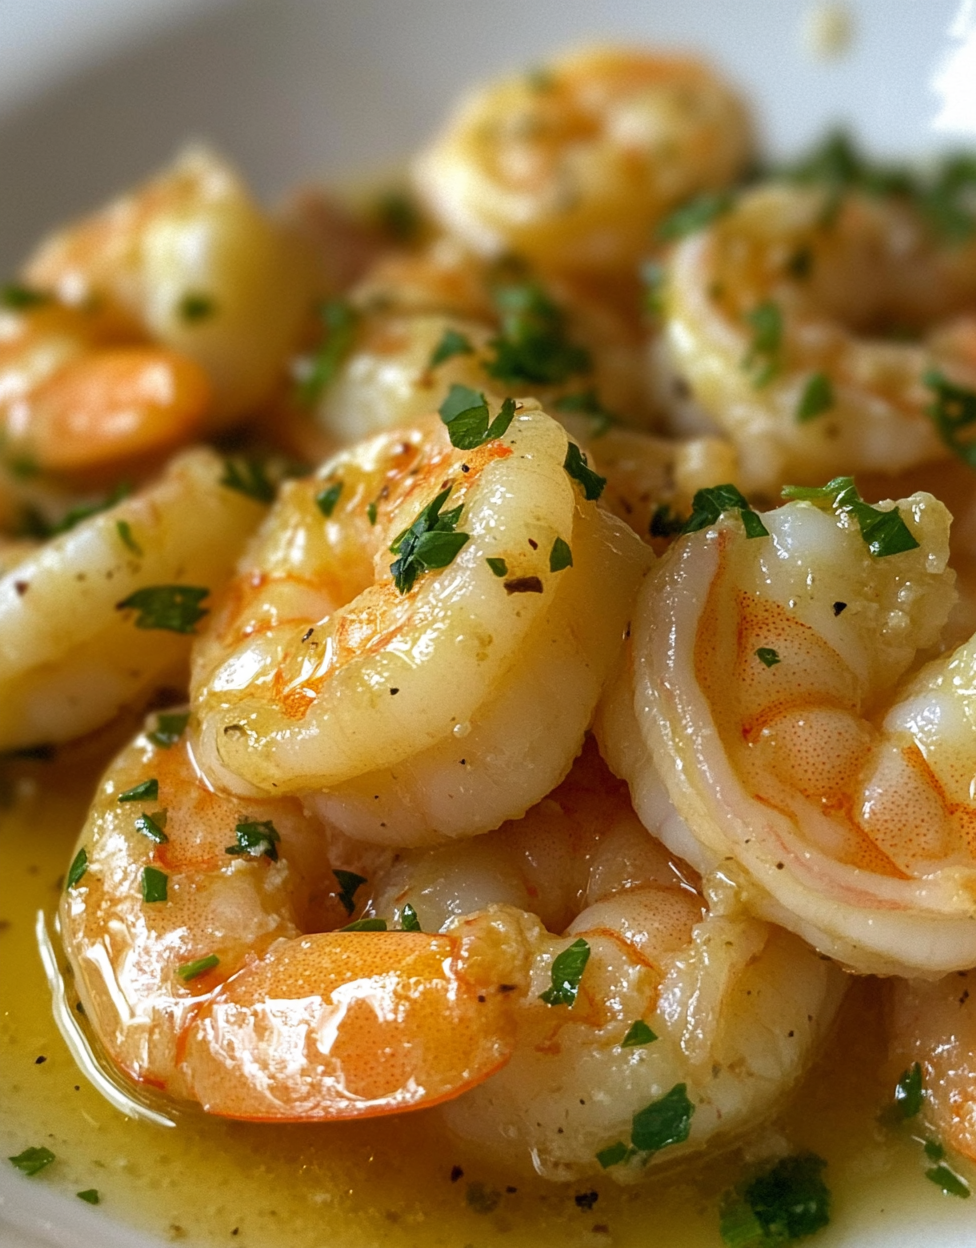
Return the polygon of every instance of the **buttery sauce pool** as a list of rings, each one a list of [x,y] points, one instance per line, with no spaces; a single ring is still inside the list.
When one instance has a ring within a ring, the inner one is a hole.
[[[925,1178],[926,1158],[906,1126],[893,1131],[878,1125],[877,1112],[891,1099],[891,1070],[883,1070],[884,1043],[879,985],[870,979],[853,985],[830,1045],[784,1115],[736,1151],[680,1170],[664,1170],[642,1186],[620,1189],[607,1178],[558,1187],[522,1173],[500,1173],[449,1137],[433,1112],[345,1124],[269,1126],[223,1121],[189,1110],[164,1109],[176,1122],[171,1129],[126,1116],[107,1102],[79,1071],[55,1024],[35,931],[38,911],[54,914],[68,861],[102,764],[88,759],[8,765],[0,791],[0,1159],[43,1145],[57,1160],[25,1183],[48,1185],[73,1200],[76,1192],[95,1188],[105,1217],[187,1245],[238,1245],[242,1248],[476,1248],[719,1248],[719,1195],[743,1175],[743,1163],[809,1148],[823,1157],[833,1198],[831,1224],[810,1242],[820,1248],[894,1242],[929,1248],[976,1243],[976,1201],[947,1196]]]

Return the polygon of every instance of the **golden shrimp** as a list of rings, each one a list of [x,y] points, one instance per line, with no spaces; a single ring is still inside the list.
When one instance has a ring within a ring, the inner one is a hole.
[[[366,912],[398,924],[408,920],[428,931],[463,932],[491,915],[517,914],[531,960],[526,991],[511,993],[517,1038],[506,1066],[440,1110],[453,1131],[508,1168],[534,1169],[545,1178],[564,1182],[605,1171],[622,1184],[641,1179],[656,1164],[735,1138],[764,1120],[780,1105],[813,1056],[843,993],[844,977],[796,938],[733,909],[723,908],[721,898],[650,836],[633,812],[625,787],[611,777],[590,740],[566,781],[518,821],[452,846],[405,852],[375,881]],[[641,1125],[661,1103],[675,1111],[675,1131],[654,1137]],[[586,957],[575,978],[560,969],[572,949]]]
[[[415,163],[415,183],[422,200],[440,224],[485,256],[519,253],[545,269],[564,271],[625,270],[646,253],[655,225],[677,204],[698,192],[728,185],[744,169],[752,150],[751,126],[741,100],[711,69],[698,62],[620,48],[596,47],[565,55],[535,72],[489,84],[465,100],[442,134]]]
[[[239,799],[218,795],[201,781],[184,737],[174,744],[171,716],[148,726],[111,764],[99,788],[77,848],[60,908],[62,934],[86,1016],[110,1059],[127,1077],[181,1099],[197,1100],[208,1113],[254,1120],[297,1121],[328,1120],[400,1112],[437,1103],[486,1077],[506,1059],[512,1045],[511,1003],[498,984],[517,985],[521,960],[510,955],[505,929],[488,918],[456,935],[331,931],[348,921],[350,882],[373,870],[378,854],[365,848],[330,861],[325,829],[304,815],[296,799]]]
[[[653,555],[622,524],[591,502],[601,487],[562,428],[530,400],[509,403],[507,432],[467,451],[453,447],[442,422],[377,437],[341,454],[304,481],[286,483],[264,526],[242,558],[236,578],[196,644],[191,688],[202,768],[217,782],[235,791],[265,795],[295,793],[345,833],[376,843],[419,844],[483,831],[522,813],[564,777],[579,747],[625,630],[634,590]]]
[[[813,188],[773,184],[749,192],[711,227],[680,242],[671,258],[663,297],[668,349],[674,366],[691,388],[694,399],[738,446],[745,490],[774,493],[785,480],[809,485],[839,473],[879,472],[891,474],[950,454],[929,414],[939,396],[925,378],[932,373],[971,390],[976,384],[976,242],[949,245],[936,239],[917,210],[899,200],[852,192],[836,202]],[[922,336],[918,343],[895,339],[907,331]]]
[[[225,466],[214,453],[198,448],[173,459],[160,479],[133,496],[88,518],[21,557],[0,578],[0,750],[61,742],[90,732],[172,679],[184,679],[194,619],[207,611],[198,602],[219,590],[230,574],[242,544],[264,511],[250,498],[221,484]],[[152,590],[164,618],[154,621]]]
[[[972,779],[976,772],[976,640],[935,660],[902,685],[905,672],[935,647],[956,595],[947,561],[949,516],[942,504],[925,493],[875,509],[858,502],[850,485],[834,482],[817,497],[739,520],[734,511],[710,526],[678,540],[643,587],[635,611],[630,650],[597,728],[613,770],[630,782],[636,808],[646,822],[656,819],[655,799],[641,791],[656,765],[685,824],[661,831],[665,842],[703,871],[720,870],[735,882],[752,911],[797,932],[819,949],[861,972],[932,977],[976,963],[976,814]]]

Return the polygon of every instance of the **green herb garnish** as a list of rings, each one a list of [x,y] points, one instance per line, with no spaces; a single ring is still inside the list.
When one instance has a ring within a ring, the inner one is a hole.
[[[185,634],[195,634],[195,624],[208,613],[207,609],[201,608],[199,604],[209,596],[210,589],[183,585],[161,585],[146,587],[135,592],[115,605],[117,610],[134,610],[138,613],[134,622],[136,627],[141,629],[170,631]]]
[[[558,572],[573,565],[573,559],[571,549],[567,543],[560,537],[556,537],[550,554],[549,563],[550,572]]]
[[[488,375],[509,384],[558,384],[572,375],[589,371],[592,365],[589,351],[569,341],[565,313],[545,292],[538,283],[527,280],[495,286],[492,297],[501,319],[500,334],[489,342],[489,347],[496,354],[484,364]]]
[[[0,286],[0,306],[12,310],[24,310],[44,304],[52,301],[52,296],[45,292],[14,282]]]
[[[211,954],[178,967],[176,973],[184,983],[189,982],[203,975],[220,964],[220,960],[217,955]]]
[[[298,392],[300,401],[307,406],[314,404],[335,377],[340,367],[353,345],[360,316],[350,303],[341,298],[325,301],[318,309],[324,332],[322,340],[317,350],[310,360],[307,374],[299,381]]]
[[[438,410],[442,421],[447,427],[452,445],[460,449],[474,449],[489,441],[503,436],[514,418],[516,407],[514,399],[510,398],[505,399],[497,416],[491,422],[489,410],[484,394],[459,384],[454,384]]]
[[[244,457],[224,460],[224,473],[218,484],[241,493],[263,503],[269,503],[274,500],[277,486],[269,479],[264,465],[256,459]]]
[[[677,513],[673,512],[669,504],[661,504],[656,508],[651,517],[649,528],[650,536],[660,538],[669,538],[682,532],[687,521],[683,519]]]
[[[100,1195],[97,1189],[92,1188],[77,1192],[76,1197],[91,1205],[98,1205],[100,1202]]]
[[[168,837],[163,829],[165,813],[160,811],[152,815],[142,812],[135,820],[135,829],[156,844],[163,844],[168,843]]]
[[[656,228],[656,238],[662,242],[672,242],[682,239],[707,227],[730,210],[734,202],[733,196],[726,192],[711,192],[702,194],[684,204],[669,215]]]
[[[923,1078],[920,1063],[916,1062],[904,1071],[896,1083],[894,1093],[893,1104],[898,1118],[902,1120],[913,1118],[920,1112],[923,1102]]]
[[[508,575],[508,571],[507,563],[505,559],[496,557],[490,557],[485,560],[495,577],[502,578]]]
[[[596,1153],[596,1159],[603,1169],[622,1163],[632,1152],[625,1143],[619,1141]]]
[[[113,507],[130,493],[130,486],[126,483],[120,483],[103,499],[95,502],[80,504],[70,509],[57,521],[50,521],[36,507],[28,506],[23,510],[22,525],[25,535],[45,540],[55,537],[72,530],[82,522]],[[116,523],[123,524],[124,520]]]
[[[379,228],[394,241],[401,244],[406,244],[415,240],[421,231],[422,218],[415,202],[406,191],[395,189],[382,192],[377,198],[374,205],[374,213]]]
[[[377,519],[377,503],[373,501],[368,504],[366,509],[367,517],[371,526],[375,526]]]
[[[654,1042],[658,1037],[648,1025],[643,1020],[639,1019],[632,1023],[621,1043],[621,1047],[640,1047]]]
[[[833,407],[835,400],[832,384],[827,374],[818,371],[809,378],[802,393],[796,409],[796,420],[800,423],[805,423],[816,418]]]
[[[940,1164],[932,1168],[926,1170],[926,1177],[941,1188],[944,1193],[964,1199],[969,1199],[971,1193],[968,1184],[958,1175],[945,1164]]]
[[[593,421],[592,435],[595,439],[602,436],[613,426],[621,423],[618,417],[604,408],[600,402],[595,389],[590,388],[577,393],[564,395],[556,399],[553,405],[554,409],[561,412],[578,413]]]
[[[158,779],[152,778],[144,781],[121,793],[117,798],[117,802],[142,801],[155,801],[158,797]]]
[[[82,847],[78,852],[72,861],[66,879],[66,889],[71,889],[75,887],[85,875],[88,869],[88,857],[86,848]]]
[[[909,529],[897,507],[887,510],[871,506],[862,499],[851,477],[836,477],[822,487],[784,486],[781,496],[786,500],[809,501],[816,505],[827,504],[838,514],[847,513],[856,519],[863,539],[872,555],[879,558],[906,552],[919,547],[919,543]]]
[[[324,489],[315,496],[316,505],[326,518],[330,518],[343,491],[343,481],[338,481]]]
[[[390,567],[395,586],[402,595],[409,592],[420,574],[425,571],[443,568],[449,565],[469,539],[469,534],[456,531],[463,504],[441,515],[441,508],[453,488],[449,486],[422,510],[415,521],[399,535],[390,548],[391,552],[399,556]]]
[[[590,955],[590,945],[580,937],[555,957],[551,969],[552,986],[540,995],[540,999],[550,1006],[566,1005],[571,1007],[575,1003],[581,979]]]
[[[923,377],[923,383],[934,392],[934,402],[926,410],[944,444],[959,458],[976,471],[976,392],[950,382],[939,370],[931,369]],[[960,431],[972,427],[972,437],[960,438]]]
[[[378,932],[387,930],[387,923],[385,919],[379,918],[361,918],[339,929],[342,932]]]
[[[27,1176],[33,1176],[56,1160],[55,1154],[45,1147],[29,1147],[16,1156],[11,1156],[7,1159],[18,1169]]]
[[[744,315],[752,330],[752,339],[748,350],[742,361],[742,368],[753,374],[753,386],[758,389],[766,385],[779,371],[784,328],[782,313],[778,305],[770,299],[761,303]]]
[[[165,903],[168,899],[168,876],[163,872],[151,866],[143,868],[141,879],[141,889],[143,901],[148,904],[159,903]]]
[[[266,857],[273,862],[278,861],[277,845],[280,841],[280,837],[271,820],[264,821],[247,821],[236,824],[236,843],[224,850],[226,854],[235,856]]]
[[[333,870],[333,874],[340,886],[338,897],[347,914],[351,914],[355,908],[354,896],[359,887],[367,882],[367,878],[353,872],[342,870]]]
[[[720,1216],[720,1231],[724,1243],[730,1248],[773,1248],[813,1234],[829,1223],[831,1196],[821,1176],[827,1162],[811,1152],[784,1158],[750,1182],[741,1184],[723,1198]]]
[[[759,647],[755,652],[756,656],[768,669],[780,663],[781,659],[778,653],[775,649],[768,647]]]
[[[187,323],[197,323],[208,319],[213,316],[216,310],[216,304],[210,296],[197,292],[187,292],[181,298],[178,305],[178,316]]]
[[[474,348],[466,335],[454,329],[447,328],[440,341],[431,354],[427,368],[432,370],[453,357],[460,355],[473,354]]]
[[[128,521],[121,519],[116,522],[116,528],[119,538],[129,551],[140,558],[144,553],[142,548],[135,539],[132,532],[131,526]]]
[[[416,911],[410,903],[406,903],[402,908],[400,917],[401,921],[401,927],[403,931],[419,932],[422,930]]]
[[[586,456],[575,442],[569,441],[563,467],[571,477],[581,485],[586,499],[592,502],[600,498],[607,480],[588,467]]]
[[[156,727],[147,734],[150,741],[162,748],[169,749],[181,738],[187,726],[190,717],[188,712],[184,713],[161,713],[157,716]]]
[[[690,1125],[695,1109],[687,1096],[686,1084],[678,1083],[666,1094],[633,1116],[631,1143],[640,1152],[656,1152],[686,1140],[690,1132]]]
[[[716,524],[724,512],[738,510],[748,539],[768,536],[768,531],[759,515],[752,509],[747,500],[733,484],[727,483],[698,490],[694,495],[692,513],[681,529],[682,534],[693,533]]]

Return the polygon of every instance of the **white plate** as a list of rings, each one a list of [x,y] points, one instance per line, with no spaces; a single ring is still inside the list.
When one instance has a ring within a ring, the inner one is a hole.
[[[918,153],[976,131],[976,0],[858,0],[845,6],[855,25],[852,48],[837,60],[817,61],[802,31],[816,5],[800,0],[349,0],[22,0],[0,0],[0,160],[5,188],[0,198],[0,274],[10,272],[44,230],[152,171],[189,136],[208,138],[238,161],[262,195],[274,195],[304,176],[342,173],[392,163],[421,142],[463,86],[507,66],[530,64],[558,46],[595,36],[637,39],[707,52],[741,83],[759,111],[772,151],[792,150],[816,137],[830,121],[847,120],[879,153]],[[156,1243],[6,1169],[0,1170],[0,1248],[148,1248]],[[972,1248],[972,1211],[955,1201],[938,1223],[860,1226],[838,1248]]]

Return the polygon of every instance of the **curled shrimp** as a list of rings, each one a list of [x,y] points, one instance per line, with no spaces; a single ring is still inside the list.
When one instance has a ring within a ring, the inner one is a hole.
[[[502,1064],[512,1046],[511,1003],[498,984],[519,984],[520,949],[500,924],[487,918],[456,935],[332,931],[349,920],[332,865],[347,869],[345,889],[373,867],[375,850],[329,860],[330,841],[295,799],[237,799],[217,794],[201,781],[184,737],[174,744],[152,721],[107,769],[81,836],[60,909],[62,935],[86,1016],[111,1061],[130,1078],[178,1098],[196,1101],[209,1113],[254,1120],[311,1121],[403,1112],[459,1094]]]
[[[769,1116],[782,1102],[816,1050],[843,992],[843,976],[791,935],[722,905],[689,868],[669,855],[635,817],[625,787],[611,777],[590,740],[566,781],[519,820],[457,845],[405,852],[374,882],[367,912],[397,923],[410,919],[428,931],[463,932],[491,915],[518,913],[530,957],[527,990],[512,990],[516,1036],[510,1059],[503,1068],[440,1111],[453,1131],[508,1167],[532,1168],[548,1179],[566,1181],[602,1171],[625,1184],[646,1174],[649,1161],[666,1161],[740,1134]],[[681,1108],[682,1127],[670,1138],[640,1139],[640,1112],[663,1101]],[[568,990],[554,994],[568,950],[584,947],[587,960]]]
[[[339,455],[302,482],[287,482],[195,649],[192,685],[201,766],[215,781],[235,791],[267,795],[295,793],[345,833],[376,843],[416,844],[483,831],[521,813],[563,778],[578,750],[622,638],[635,587],[652,556],[626,528],[591,501],[600,488],[562,428],[530,400],[510,401],[508,431],[468,451],[453,447],[442,422],[377,437]]]
[[[752,911],[796,931],[819,949],[861,972],[932,977],[976,962],[976,703],[976,640],[936,659],[903,684],[904,673],[935,647],[954,600],[954,574],[947,567],[949,513],[931,495],[917,494],[897,505],[853,513],[830,488],[836,510],[799,500],[753,518],[748,531],[734,513],[674,544],[639,594],[628,654],[598,721],[601,743],[612,768],[630,783],[637,811],[650,825],[657,817],[653,785],[644,796],[645,778],[657,767],[685,823],[661,831],[665,842],[703,871],[719,870],[734,880]],[[898,549],[872,553],[860,524],[872,522],[898,535]]]
[[[898,200],[851,192],[835,204],[814,188],[772,184],[746,193],[726,216],[678,245],[670,261],[664,295],[667,343],[673,364],[691,388],[694,399],[738,445],[744,489],[774,492],[785,479],[809,485],[839,473],[879,472],[890,474],[949,454],[928,414],[936,396],[924,380],[932,369],[964,387],[976,386],[976,243],[949,245],[936,240],[917,211]],[[906,330],[921,341],[903,341]]]
[[[890,1029],[892,1057],[898,1070],[906,1070],[918,1061],[922,1074],[923,1116],[941,1143],[976,1162],[976,969],[955,972],[938,981],[896,980],[890,986]]]
[[[298,343],[314,290],[314,265],[303,240],[267,216],[253,201],[237,174],[225,163],[204,149],[189,149],[169,169],[92,216],[67,227],[44,243],[24,268],[24,279],[35,288],[54,291],[64,303],[79,305],[94,299],[112,312],[128,332],[177,351],[195,361],[209,377],[215,397],[207,418],[214,429],[229,424],[266,402],[284,375],[286,358]]]
[[[645,252],[655,224],[677,204],[699,191],[726,186],[743,170],[752,149],[751,127],[742,102],[712,70],[698,62],[620,48],[596,47],[565,55],[535,72],[493,83],[471,94],[415,167],[415,185],[434,218],[483,255],[495,256],[514,251],[547,269],[571,271],[627,269]]]
[[[190,587],[199,601],[216,592],[229,576],[239,549],[264,510],[253,500],[220,484],[225,465],[212,452],[199,449],[175,457],[159,480],[20,557],[0,579],[0,750],[61,742],[91,731],[158,687],[184,677],[194,618],[207,610],[193,606],[188,615],[159,621],[137,607],[125,607],[134,595],[162,593],[161,609],[171,601],[178,608],[181,586]]]

